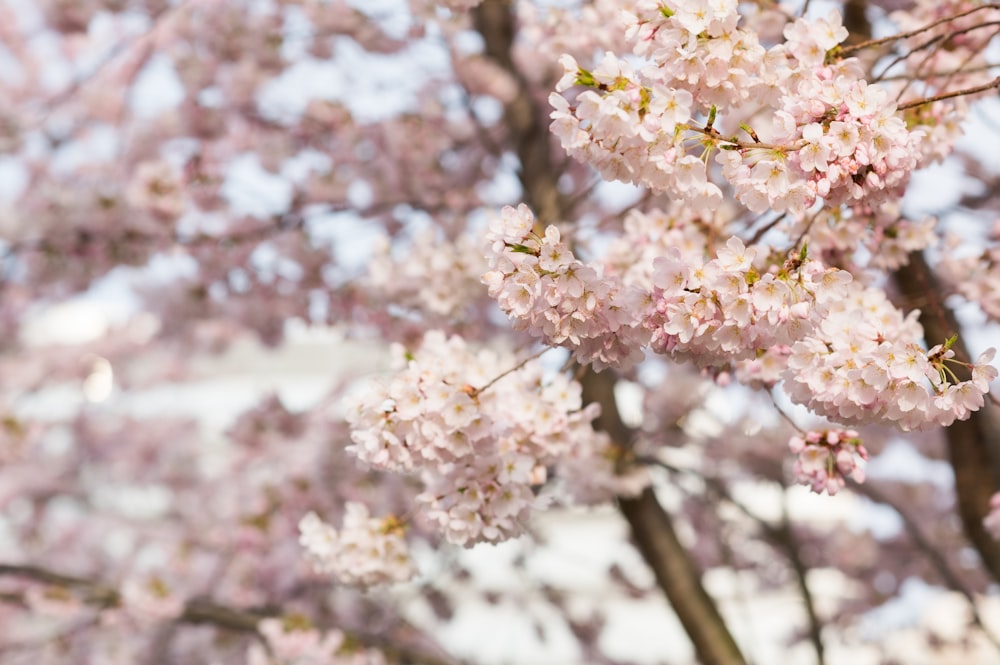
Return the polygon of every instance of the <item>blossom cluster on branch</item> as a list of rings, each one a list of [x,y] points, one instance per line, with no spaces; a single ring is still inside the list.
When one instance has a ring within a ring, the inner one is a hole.
[[[419,347],[411,351],[395,344],[393,351],[396,372],[389,381],[372,382],[348,407],[352,444],[347,448],[365,465],[381,470],[417,475],[425,488],[415,499],[418,515],[451,542],[468,547],[480,542],[498,542],[524,533],[532,509],[548,501],[537,493],[553,472],[569,496],[579,494],[592,500],[605,499],[615,491],[634,492],[645,484],[629,476],[616,484],[614,465],[591,464],[591,477],[560,473],[562,461],[578,465],[581,459],[600,460],[611,447],[607,434],[595,431],[590,423],[600,413],[598,404],[582,405],[580,385],[561,374],[548,374],[536,359],[517,364],[513,355],[471,350],[462,338],[433,331],[426,334]],[[603,493],[595,497],[601,474],[607,475]]]
[[[517,208],[505,207],[498,218],[494,219],[486,236],[490,269],[482,278],[490,293],[513,321],[515,329],[522,329],[553,344],[569,348],[580,363],[593,364],[598,371],[608,366],[629,367],[643,358],[640,349],[647,341],[638,316],[642,308],[644,295],[642,291],[622,284],[620,280],[578,260],[561,237],[558,227],[549,225],[541,236],[534,231],[535,217],[525,204]]]
[[[997,377],[997,369],[990,365],[996,351],[992,348],[982,353],[974,363],[958,360],[950,348],[955,338],[925,351],[920,342],[924,335],[914,312],[904,318],[879,289],[855,289],[848,297],[834,303],[817,332],[798,341],[791,348],[786,383],[790,396],[819,414],[841,423],[861,424],[881,421],[891,423],[903,430],[949,425],[983,407],[992,380]],[[951,367],[959,364],[970,368],[971,379],[959,381]]]
[[[379,650],[358,648],[350,643],[347,636],[339,630],[320,631],[306,616],[294,614],[279,618],[271,618],[260,621],[258,629],[264,639],[264,645],[253,644],[248,651],[246,665],[384,665],[387,661]]]
[[[815,492],[833,495],[846,486],[846,479],[850,478],[859,483],[864,481],[864,466],[860,463],[868,460],[869,454],[858,437],[858,432],[851,430],[828,430],[824,431],[809,431],[800,436],[792,437],[789,442],[789,450],[797,456],[794,467],[795,482],[809,486]]]
[[[851,277],[846,271],[825,268],[819,261],[805,259],[805,251],[760,274],[754,266],[757,249],[745,247],[740,239],[733,237],[719,250],[716,258],[705,263],[686,260],[679,251],[673,250],[654,261],[652,305],[644,323],[652,332],[652,349],[659,353],[668,353],[692,358],[703,364],[721,364],[748,358],[775,346],[786,346],[806,335],[822,320],[829,305],[845,296]]]
[[[339,532],[328,524],[322,521],[315,512],[310,512],[299,521],[300,541],[317,572],[329,574],[342,582],[362,586],[370,586],[382,583],[401,582],[410,579],[415,573],[403,535],[403,527],[396,519],[389,517],[384,519],[370,518],[366,505],[356,502],[350,502],[346,505],[343,525]]]
[[[635,331],[639,322],[648,332],[649,347],[655,352],[721,369],[737,363],[737,377],[752,383],[784,383],[790,398],[839,423],[891,423],[904,430],[948,425],[982,407],[997,370],[990,365],[994,350],[985,351],[973,364],[958,361],[948,346],[922,349],[923,330],[916,321],[917,310],[904,317],[880,289],[855,283],[850,273],[808,258],[807,248],[779,263],[732,236],[708,262],[675,247],[652,259],[651,290],[610,277],[600,280],[596,271],[572,257],[553,225],[539,238],[532,229],[533,217],[525,207],[504,209],[488,250],[491,263],[500,267],[484,276],[490,291],[517,326],[550,344],[568,346],[580,361],[593,360],[587,338],[606,341],[598,365],[630,365],[631,356],[639,353],[647,339]],[[971,380],[958,381],[949,365],[960,362],[971,367]],[[640,304],[646,304],[640,321],[621,317],[641,311]],[[621,304],[623,291],[632,302],[631,309]],[[603,300],[592,295],[603,289],[607,294]]]
[[[650,64],[637,71],[625,60],[609,52],[594,71],[583,70],[570,55],[562,60],[566,74],[549,100],[554,107],[552,128],[570,154],[595,166],[605,178],[637,183],[672,195],[703,211],[719,205],[723,191],[710,179],[708,159],[713,152],[738,201],[757,213],[768,209],[801,215],[820,197],[829,205],[861,202],[870,207],[899,194],[919,160],[920,131],[909,131],[884,89],[868,85],[857,59],[829,60],[827,56],[847,35],[836,13],[817,21],[796,20],[785,29],[786,42],[765,50],[754,34],[740,29],[736,1],[680,3],[640,2],[630,30],[636,54],[649,58]],[[575,85],[585,87],[572,105],[561,93]],[[743,110],[749,102],[771,108],[769,119],[759,109]],[[714,125],[734,126],[724,135]],[[700,146],[701,154],[688,151]]]

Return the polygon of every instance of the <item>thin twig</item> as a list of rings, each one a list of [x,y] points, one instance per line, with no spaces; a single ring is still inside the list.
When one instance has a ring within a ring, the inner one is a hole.
[[[928,98],[907,103],[897,107],[897,111],[901,111],[927,104],[943,100],[987,91],[993,89],[1000,88],[1000,75],[987,84],[943,94]]]
[[[783,492],[781,500],[782,508],[782,520],[781,527],[777,530],[778,542],[784,550],[795,573],[799,590],[803,600],[809,625],[809,637],[817,656],[817,665],[825,665],[825,647],[822,636],[823,624],[819,617],[813,595],[808,584],[808,568],[802,558],[800,545],[796,540],[792,530],[787,498],[787,492]]]
[[[965,69],[961,67],[943,71],[935,71],[922,74],[923,80],[934,78],[944,78],[964,74],[970,74],[988,71],[1000,67],[1000,63],[990,63]],[[909,80],[912,75],[903,73],[890,76],[883,76],[877,80],[884,82],[889,82],[901,80]]]
[[[840,48],[839,55],[847,55],[860,50],[889,43],[914,36],[931,29],[937,26],[985,9],[1000,8],[1000,4],[993,3],[978,6],[960,13],[940,19],[915,30],[898,34],[883,38],[867,40],[851,46]]]
[[[974,596],[952,569],[940,551],[924,534],[918,525],[903,507],[895,502],[884,493],[868,483],[857,483],[851,482],[851,489],[873,501],[891,507],[900,518],[906,532],[916,547],[924,553],[931,565],[950,588],[963,596],[969,605],[973,622],[980,628],[988,640],[1000,651],[1000,640],[987,628],[978,611]]]
[[[802,559],[800,549],[792,531],[786,501],[782,500],[783,518],[781,525],[775,525],[757,515],[741,502],[735,499],[721,479],[694,470],[677,467],[662,461],[655,457],[642,457],[636,461],[657,466],[677,475],[687,474],[701,480],[709,490],[719,498],[734,507],[758,526],[768,541],[783,553],[788,560],[795,574],[809,624],[810,640],[816,653],[818,665],[825,665],[825,648],[822,639],[822,631],[823,625],[818,613],[813,595],[808,585],[808,568]]]
[[[480,394],[489,388],[501,379],[510,374],[524,367],[529,362],[538,358],[554,347],[546,347],[526,358],[514,366],[504,371],[492,379],[487,383],[481,387],[473,388],[472,395],[473,397]]]
[[[758,243],[765,234],[779,223],[787,216],[787,212],[781,214],[760,228],[747,243],[749,245],[754,245]]]
[[[1000,21],[993,21],[988,23],[980,24],[950,33],[946,35],[939,35],[912,49],[907,53],[899,56],[884,69],[883,74],[891,70],[897,63],[910,57],[928,47],[934,46],[934,50],[927,54],[916,70],[906,81],[897,95],[898,101],[912,83],[918,80],[924,80],[921,70],[949,41],[956,37],[974,30],[1000,25]],[[973,52],[966,57],[966,63],[977,53]]]
[[[769,391],[768,394],[775,409],[782,418],[791,425],[794,429],[800,433],[805,433],[805,430],[795,423],[795,422],[777,403],[774,397],[773,391]]]

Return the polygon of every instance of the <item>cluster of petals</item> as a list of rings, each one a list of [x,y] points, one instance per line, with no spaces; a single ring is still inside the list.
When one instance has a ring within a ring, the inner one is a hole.
[[[464,307],[482,293],[479,279],[485,264],[477,249],[477,242],[468,235],[462,235],[448,242],[442,242],[431,228],[416,234],[406,251],[393,252],[393,244],[388,236],[382,236],[377,240],[372,257],[368,264],[368,281],[375,291],[373,295],[387,302],[444,317],[459,317]],[[440,279],[443,274],[449,275],[449,279]]]
[[[648,292],[653,290],[652,277],[654,260],[675,247],[684,257],[696,260],[704,256],[708,250],[709,242],[708,236],[722,233],[726,216],[718,210],[708,215],[700,214],[682,202],[674,201],[663,209],[655,208],[648,210],[631,209],[625,216],[621,235],[611,240],[603,261],[605,273],[619,276],[626,285],[635,285]]]
[[[826,492],[832,496],[845,487],[847,477],[859,483],[863,482],[865,477],[863,462],[868,460],[869,456],[856,431],[852,430],[832,429],[823,431],[809,431],[800,436],[793,436],[789,441],[789,447],[792,453],[797,455],[793,470],[795,482],[809,486],[813,492],[819,493]]]
[[[56,586],[50,586],[32,585],[25,590],[23,596],[25,605],[35,614],[39,616],[61,619],[77,617],[88,609],[80,598],[65,588]]]
[[[936,266],[938,273],[955,291],[968,300],[979,304],[985,314],[994,321],[1000,321],[1000,245],[994,244],[976,255],[964,255],[949,252],[942,255]],[[1000,220],[995,227],[994,240],[1000,240]],[[949,242],[957,246],[960,240],[956,238]]]
[[[487,233],[489,270],[481,279],[488,285],[489,294],[512,320],[515,329],[524,330],[550,344],[568,348],[581,363],[592,363],[597,370],[610,366],[627,367],[642,359],[641,349],[647,339],[638,316],[646,294],[642,289],[627,287],[619,279],[577,259],[555,226],[548,226],[540,237],[534,230],[535,218],[526,205],[522,204],[516,208],[508,206],[493,220]]]
[[[818,255],[831,255],[841,257],[853,264],[881,270],[892,270],[908,263],[910,253],[925,249],[937,243],[936,227],[938,219],[931,217],[910,220],[902,215],[898,201],[886,203],[873,209],[861,210],[859,206],[848,212],[842,208],[824,209],[791,227],[789,231],[794,237],[802,234],[810,249]]]
[[[687,91],[700,109],[707,109],[712,105],[729,107],[757,96],[762,85],[761,72],[765,65],[766,50],[760,45],[757,33],[739,28],[740,15],[737,10],[738,0],[672,0],[665,2],[654,0],[639,0],[633,12],[624,12],[626,36],[631,39],[634,53],[651,61],[651,66],[643,69],[641,74],[654,86]]]
[[[401,582],[411,579],[416,571],[408,551],[402,524],[395,518],[372,518],[365,504],[349,501],[345,506],[343,525],[339,531],[324,521],[314,512],[307,513],[299,522],[299,541],[316,572],[330,575],[343,583],[365,587],[382,584]]]
[[[635,497],[651,484],[652,480],[647,466],[631,463],[624,459],[625,451],[615,446],[609,440],[599,440],[601,445],[594,445],[593,439],[583,445],[575,445],[559,460],[558,469],[560,487],[565,494],[571,497],[576,504],[595,505],[608,502],[618,497]]]
[[[891,13],[890,17],[900,31],[914,33],[902,42],[910,53],[897,67],[898,80],[897,89],[901,102],[913,101],[956,89],[967,89],[989,83],[995,75],[989,60],[990,44],[995,38],[994,26],[1000,21],[1000,7],[977,0],[917,0],[911,7]],[[923,104],[907,111],[907,121],[929,134],[923,148],[926,157],[941,159],[950,152],[955,141],[962,133],[960,125],[968,113],[972,97],[961,96],[930,104]],[[927,77],[928,72],[949,72],[947,77]],[[925,48],[932,43],[947,44],[946,48]]]
[[[177,170],[166,161],[147,161],[138,165],[126,191],[126,199],[129,204],[137,209],[144,210],[163,220],[174,220],[184,213],[186,204],[184,184]]]
[[[949,366],[957,361],[947,344],[925,350],[919,343],[924,336],[915,311],[904,317],[888,300],[884,292],[877,288],[854,286],[849,296],[831,303],[823,320],[812,332],[792,345],[785,375],[785,389],[793,400],[805,405],[819,415],[847,424],[887,423],[906,431],[936,426],[946,426],[982,407],[991,382],[998,374],[990,364],[996,350],[988,349],[971,366],[971,379],[957,382]]]
[[[903,33],[925,28],[907,39],[905,43],[911,48],[915,48],[928,41],[948,37],[948,48],[934,49],[913,59],[915,63],[933,60],[933,71],[939,71],[938,66],[943,65],[955,69],[964,64],[963,60],[977,55],[984,58],[984,52],[995,36],[995,31],[990,29],[1000,17],[1000,7],[977,0],[916,0],[910,8],[892,12],[891,18]],[[983,74],[975,69],[956,75],[967,76]],[[936,21],[937,25],[927,28],[932,21]],[[946,21],[940,20],[948,17],[956,17]],[[987,73],[986,80],[992,77]]]
[[[281,618],[269,618],[261,620],[256,627],[266,643],[266,649],[260,644],[252,644],[247,653],[247,665],[381,665],[385,660],[380,651],[360,649],[349,643],[344,633],[336,629],[323,632],[314,627],[305,616],[292,615]]]
[[[781,267],[759,274],[755,268],[756,248],[746,248],[739,238],[733,237],[717,253],[717,257],[706,262],[688,258],[675,249],[654,261],[652,302],[643,321],[652,333],[651,347],[657,352],[691,358],[700,365],[725,365],[731,361],[750,358],[772,347],[790,344],[807,334],[821,318],[827,306],[844,295],[851,277],[847,272],[823,266],[820,262],[799,257],[790,259]]]
[[[827,54],[848,35],[835,11],[827,19],[794,21],[785,28],[785,41],[766,51],[753,33],[739,29],[735,0],[698,0],[688,3],[640,2],[627,22],[635,53],[652,61],[637,71],[628,62],[608,52],[593,72],[583,68],[568,54],[560,60],[565,72],[550,99],[554,133],[571,156],[595,167],[605,178],[639,184],[683,200],[703,211],[719,205],[723,192],[710,178],[708,148],[718,148],[716,158],[737,199],[753,211],[771,210],[801,214],[820,197],[831,205],[852,202],[877,203],[898,194],[921,159],[922,130],[909,131],[885,88],[868,85],[856,58],[826,64]],[[745,143],[695,121],[699,114],[733,116],[719,122],[728,127],[746,115],[740,108],[752,100],[771,111],[757,114],[762,123],[760,137],[751,130]],[[571,103],[563,93],[574,85],[585,87]]]
[[[686,154],[683,141],[685,125],[695,112],[693,96],[686,89],[646,85],[638,80],[629,63],[608,52],[598,67],[591,72],[581,69],[570,55],[559,59],[566,73],[548,99],[553,108],[551,129],[570,156],[594,167],[606,180],[616,180],[646,186],[656,191],[669,193],[706,212],[718,207],[722,201],[722,190],[709,180],[705,163],[697,156]],[[580,81],[589,84],[589,88],[578,95],[572,104],[560,93]]]
[[[621,28],[622,6],[621,0],[590,0],[583,4],[562,6],[557,3],[545,3],[523,2],[514,3],[519,28],[518,37],[513,46],[513,55],[522,74],[534,83],[548,86],[551,73],[547,66],[541,68],[538,63],[553,63],[565,53],[579,58],[588,57],[592,54],[610,51],[618,53],[627,52],[630,47]]]
[[[989,59],[989,43],[996,38],[994,27],[1000,19],[1000,7],[977,0],[918,0],[910,7],[890,13],[890,18],[901,31],[913,34],[903,42],[909,54],[897,68],[898,79],[894,91],[902,103],[923,99],[954,90],[974,88],[989,83],[995,75]],[[908,123],[928,136],[921,146],[925,160],[941,160],[950,153],[956,140],[963,134],[962,125],[976,96],[959,96],[933,103],[920,105],[905,111]],[[928,77],[928,72],[948,72],[948,76]],[[947,44],[946,48],[925,48],[929,44]]]
[[[548,378],[537,360],[518,365],[514,356],[487,350],[472,352],[461,338],[431,331],[415,351],[408,352],[398,345],[393,349],[399,371],[387,382],[374,382],[347,409],[353,444],[348,448],[362,463],[378,469],[418,474],[425,489],[416,499],[420,515],[454,544],[471,546],[479,542],[498,542],[521,534],[532,510],[542,501],[536,494],[550,473],[573,448],[602,450],[608,447],[608,435],[595,431],[590,423],[600,412],[596,403],[582,408],[582,387],[559,373]]]
[[[737,196],[752,210],[760,211],[767,208],[796,210],[794,192],[796,187],[805,187],[805,204],[822,197],[829,206],[864,201],[867,206],[898,196],[921,159],[919,145],[924,133],[908,130],[903,119],[896,114],[895,104],[885,89],[867,84],[853,60],[816,69],[783,98],[780,110],[775,112],[770,141],[778,147],[769,149],[751,148],[720,153],[719,159],[724,162],[727,179],[737,187]]]
[[[183,613],[185,606],[185,602],[161,577],[154,575],[133,578],[125,581],[121,588],[122,609],[131,616],[141,620],[154,621],[174,619]]]

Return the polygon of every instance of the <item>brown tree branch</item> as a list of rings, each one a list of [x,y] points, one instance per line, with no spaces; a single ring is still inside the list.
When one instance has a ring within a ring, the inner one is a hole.
[[[699,661],[705,665],[745,665],[746,661],[712,598],[701,583],[701,574],[687,550],[678,538],[671,518],[659,503],[652,488],[647,488],[637,497],[620,497],[618,501],[620,510],[630,525],[637,547],[674,610],[692,642]],[[582,380],[584,401],[601,403],[601,414],[595,423],[596,428],[607,431],[618,446],[629,448],[633,438],[632,432],[621,419],[614,396],[615,377],[608,371],[598,374],[589,368]]]
[[[999,3],[986,3],[965,11],[938,19],[920,28],[911,31],[899,33],[881,39],[865,39],[849,45],[841,49],[839,54],[845,56],[857,51],[894,42],[912,37],[932,29],[937,26],[985,9],[992,9],[1000,7]],[[845,19],[845,27],[854,34],[868,35],[870,31],[860,31],[849,25]],[[853,18],[858,19],[857,12],[853,12]]]
[[[654,457],[637,458],[637,462],[661,467],[674,474],[689,474],[699,479],[711,493],[735,508],[757,525],[766,539],[787,558],[796,577],[796,582],[802,598],[808,624],[809,637],[817,657],[817,665],[825,665],[825,647],[822,637],[823,623],[817,611],[814,598],[808,583],[808,567],[801,555],[801,549],[792,529],[786,498],[782,497],[782,522],[776,525],[757,515],[744,504],[733,497],[725,483],[721,478],[708,475],[689,469],[684,469],[667,464]]]
[[[650,567],[659,585],[667,597],[693,644],[699,661],[706,665],[745,665],[746,661],[711,597],[701,583],[701,576],[685,547],[679,541],[671,520],[656,498],[652,488],[647,488],[636,498],[619,498],[619,507],[630,525],[639,550]]]
[[[954,472],[958,509],[966,535],[979,553],[985,567],[996,580],[1000,580],[1000,546],[983,527],[983,520],[989,512],[989,499],[1000,487],[1000,426],[997,422],[996,409],[989,403],[982,409],[972,413],[967,420],[957,421],[945,430],[950,461]],[[926,338],[930,344],[942,342],[961,330],[953,313],[944,303],[944,291],[921,253],[916,251],[910,255],[908,264],[897,270],[893,277],[909,308],[921,308],[920,321],[924,328]],[[971,356],[960,337],[953,347],[957,357],[966,360]],[[955,364],[951,366],[960,381],[969,380],[971,376],[969,368]]]
[[[258,629],[260,621],[267,618],[280,616],[280,611],[269,611],[265,612],[237,609],[203,598],[193,598],[186,602],[182,612],[176,619],[176,623],[205,624],[240,633],[247,633],[263,639]],[[17,577],[55,586],[74,589],[82,593],[82,600],[89,604],[104,608],[119,606],[121,602],[121,595],[118,589],[91,579],[63,574],[38,566],[28,565],[0,564],[0,576]],[[384,634],[372,634],[356,631],[350,631],[338,626],[351,640],[366,647],[380,650],[390,663],[421,663],[425,665],[462,665],[460,661],[443,654],[432,653],[428,650],[411,646]],[[14,596],[0,597],[0,601],[15,602],[21,599]]]
[[[532,97],[528,83],[522,73],[515,67],[511,53],[516,30],[514,13],[510,0],[484,0],[473,12],[474,25],[484,40],[486,53],[518,81],[520,92],[505,108],[504,120],[520,163],[519,179],[523,189],[523,196],[542,224],[551,224],[560,220],[566,204],[557,187],[560,172],[552,155],[550,137],[544,112]]]
[[[989,83],[983,85],[950,92],[923,99],[912,101],[897,107],[897,111],[901,111],[942,100],[979,93],[993,89],[1000,88],[1000,75]]]

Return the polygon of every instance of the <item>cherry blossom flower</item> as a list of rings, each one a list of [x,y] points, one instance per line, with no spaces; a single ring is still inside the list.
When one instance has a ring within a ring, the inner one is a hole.
[[[313,512],[306,514],[299,523],[300,537],[299,541],[316,571],[330,575],[342,582],[366,587],[380,584],[401,582],[411,579],[416,573],[403,536],[404,526],[392,517],[380,519],[370,517],[366,505],[356,502],[349,502],[345,507],[343,526],[339,531],[323,521]]]
[[[825,492],[832,496],[845,487],[847,477],[859,483],[863,482],[865,477],[863,462],[868,461],[868,453],[858,437],[858,432],[851,430],[808,431],[801,436],[794,436],[789,441],[789,448],[797,457],[793,472],[797,483],[808,485],[813,492],[820,493]]]

